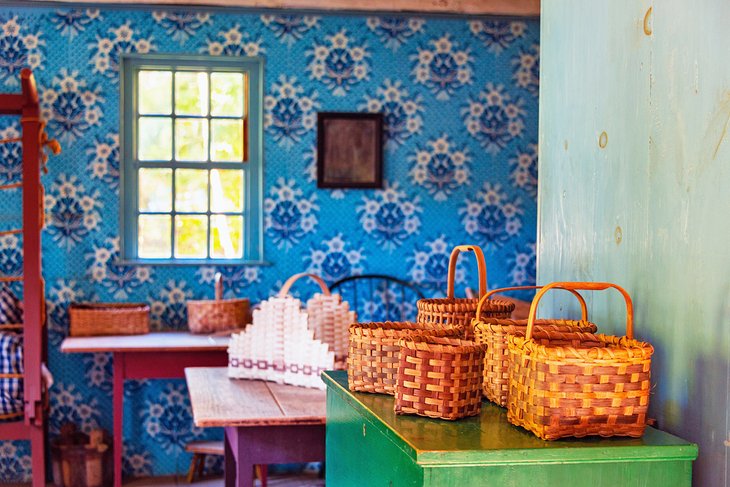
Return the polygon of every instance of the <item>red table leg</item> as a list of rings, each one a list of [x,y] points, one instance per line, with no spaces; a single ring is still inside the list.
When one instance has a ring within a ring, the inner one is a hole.
[[[114,461],[114,487],[122,487],[122,466],[123,444],[123,406],[124,384],[125,358],[124,353],[114,353],[113,356],[113,453]]]

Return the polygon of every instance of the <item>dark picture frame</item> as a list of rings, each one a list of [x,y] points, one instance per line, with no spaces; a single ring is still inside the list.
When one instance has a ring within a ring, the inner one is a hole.
[[[322,188],[382,188],[382,161],[383,115],[379,113],[333,112],[319,112],[317,122],[317,187]]]

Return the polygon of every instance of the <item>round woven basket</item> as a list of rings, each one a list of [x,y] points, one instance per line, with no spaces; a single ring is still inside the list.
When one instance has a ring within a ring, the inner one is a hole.
[[[223,288],[222,277],[221,273],[215,273],[215,300],[193,300],[187,301],[188,327],[192,333],[199,334],[223,332],[228,330],[233,331],[241,329],[247,324],[249,312],[249,299],[223,299]]]
[[[353,391],[390,394],[394,395],[398,366],[399,342],[401,338],[422,336],[439,337],[459,337],[462,333],[462,328],[453,326],[445,327],[409,322],[370,322],[352,324],[349,329],[350,333],[349,352],[347,361],[348,381],[348,388]]]
[[[472,320],[476,317],[476,312],[481,298],[485,295],[487,287],[487,272],[485,259],[481,248],[475,245],[461,245],[454,248],[450,256],[447,280],[447,294],[445,298],[438,298],[422,299],[417,302],[417,323],[427,323],[444,326],[461,326],[464,331],[464,338],[469,339],[473,338]],[[479,285],[479,295],[475,298],[454,298],[454,291],[456,264],[459,255],[461,251],[468,252],[473,252],[477,261]],[[509,318],[515,306],[512,301],[493,299],[484,303],[481,308],[482,317]]]

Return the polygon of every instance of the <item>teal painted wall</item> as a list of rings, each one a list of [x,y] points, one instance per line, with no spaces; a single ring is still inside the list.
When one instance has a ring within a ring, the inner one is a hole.
[[[730,368],[730,163],[730,65],[726,62],[730,49],[730,2],[720,0],[651,2],[647,0],[546,0],[542,1],[538,222],[538,281],[569,280],[609,280],[623,285],[635,299],[636,335],[655,344],[651,415],[657,418],[660,428],[699,443],[701,455],[695,464],[694,485],[705,487],[728,485],[727,447]],[[620,334],[625,319],[619,294],[592,296],[590,313],[602,329]],[[564,313],[560,296],[545,305],[542,314]],[[604,148],[598,144],[604,130],[608,138]]]

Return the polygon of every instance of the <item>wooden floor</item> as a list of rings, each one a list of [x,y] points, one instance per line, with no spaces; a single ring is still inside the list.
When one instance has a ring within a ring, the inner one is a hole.
[[[140,479],[129,482],[125,482],[124,487],[175,487],[179,486],[200,487],[223,487],[224,483],[222,478],[211,478],[198,481],[188,485],[184,476],[178,477],[157,477],[144,479]],[[324,487],[325,483],[324,479],[319,479],[316,474],[301,473],[297,475],[273,475],[269,476],[268,483],[269,487]],[[3,487],[26,487],[31,484],[0,484]],[[256,487],[261,484],[257,480]],[[52,487],[51,483],[48,487]]]

